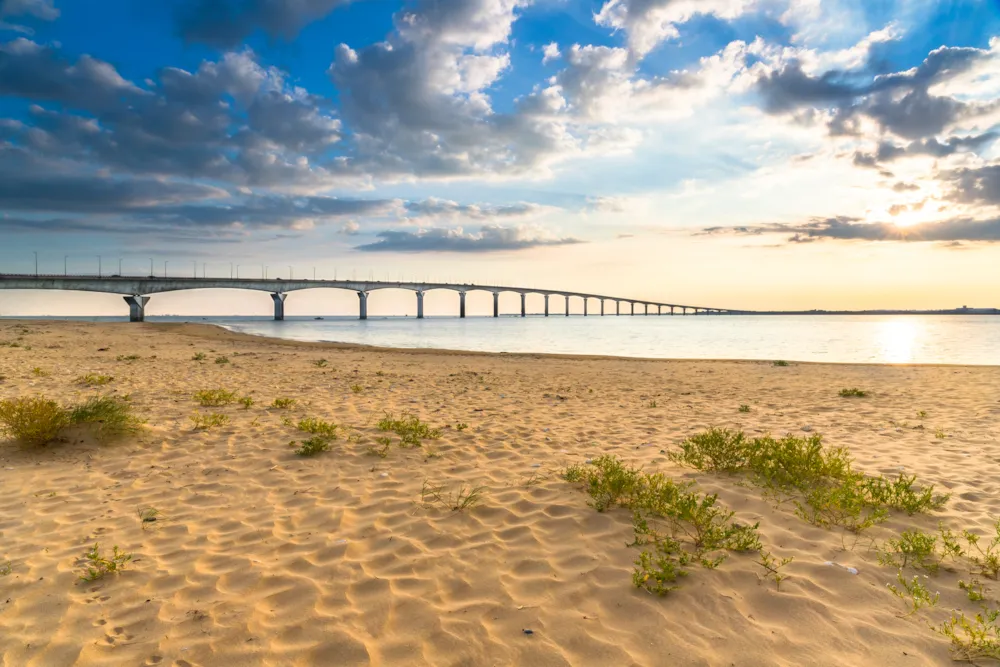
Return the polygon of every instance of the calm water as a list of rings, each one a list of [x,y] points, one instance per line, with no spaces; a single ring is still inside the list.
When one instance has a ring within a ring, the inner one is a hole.
[[[282,322],[259,318],[150,317],[148,321],[185,321],[217,323],[235,331],[298,340],[344,342],[403,348],[432,348],[500,352],[533,352],[612,355],[624,357],[746,359],[833,362],[919,363],[1000,365],[1000,316],[646,316],[536,317],[466,318],[377,318],[361,321],[351,318],[291,318]],[[122,318],[86,318],[94,321]]]

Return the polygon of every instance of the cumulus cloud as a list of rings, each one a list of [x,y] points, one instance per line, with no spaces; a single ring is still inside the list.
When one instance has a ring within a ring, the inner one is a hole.
[[[17,23],[9,23],[4,20],[9,17],[18,17],[31,16],[39,20],[52,21],[59,17],[60,13],[54,5],[54,0],[0,0],[0,31],[9,30],[30,35],[34,32],[30,27]]]
[[[524,202],[513,204],[494,206],[486,206],[478,204],[460,204],[456,202],[432,197],[425,200],[405,203],[405,209],[408,217],[415,218],[456,219],[463,218],[477,220],[501,218],[525,217],[539,212],[544,208],[536,204]]]
[[[287,39],[294,38],[304,26],[327,15],[339,6],[346,5],[351,0],[189,0],[179,5],[176,13],[178,32],[186,41],[199,42],[223,48],[231,48],[240,44],[244,39],[257,30],[263,30],[272,36]]]
[[[357,246],[358,250],[369,252],[487,252],[520,250],[542,246],[552,246],[574,244],[583,242],[574,238],[554,238],[535,227],[504,227],[497,225],[485,225],[477,232],[466,232],[462,227],[450,228],[433,228],[414,231],[384,231],[377,234],[378,242]]]
[[[685,23],[698,14],[711,15],[728,20],[737,18],[756,4],[754,0],[607,0],[594,17],[596,24],[625,32],[630,50],[641,57],[647,54],[663,41],[679,37],[678,26]]]

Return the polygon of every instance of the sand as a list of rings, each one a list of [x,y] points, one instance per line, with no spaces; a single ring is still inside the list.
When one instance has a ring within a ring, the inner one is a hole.
[[[878,565],[875,551],[799,519],[787,504],[776,507],[737,479],[701,473],[674,465],[665,455],[686,437],[715,424],[758,433],[822,433],[827,444],[849,447],[862,471],[893,474],[901,468],[953,494],[943,511],[921,516],[897,515],[870,533],[878,542],[908,527],[987,530],[1000,511],[1000,368],[796,364],[783,368],[764,362],[637,360],[379,350],[252,338],[206,325],[0,322],[0,341],[19,341],[23,347],[0,347],[0,398],[42,394],[68,404],[105,392],[127,393],[148,424],[144,433],[104,444],[77,430],[66,441],[31,450],[0,441],[0,566],[10,560],[12,573],[0,578],[0,652],[3,665],[594,665],[937,665],[950,663],[949,644],[926,625],[947,618],[952,608],[976,609],[955,586],[965,572],[945,572],[927,582],[942,598],[930,613],[907,618],[903,604],[885,589],[896,570]],[[583,492],[559,478],[560,468],[608,452],[715,492],[745,522],[759,521],[764,543],[776,556],[794,558],[778,592],[750,555],[733,555],[717,570],[696,569],[665,599],[632,587],[631,518],[627,510],[594,511]],[[445,433],[420,449],[392,448],[385,460],[368,454],[384,411],[411,412]],[[282,422],[285,416],[333,419],[355,437],[314,458],[296,457],[288,443],[303,436]],[[81,556],[95,542],[135,554],[127,571],[92,583],[80,581]],[[486,487],[481,504],[462,513],[420,503],[425,480],[453,490],[464,484]],[[254,407],[198,408],[193,392],[222,386],[254,396]],[[229,426],[196,432],[189,418],[196,410],[229,414]],[[101,389],[85,388],[73,380],[88,371],[113,375],[116,381]],[[873,392],[867,399],[842,399],[838,389],[857,386]],[[136,509],[151,506],[162,512],[156,523],[142,525]],[[267,408],[276,396],[297,399],[291,411]],[[857,567],[857,576],[826,561]]]

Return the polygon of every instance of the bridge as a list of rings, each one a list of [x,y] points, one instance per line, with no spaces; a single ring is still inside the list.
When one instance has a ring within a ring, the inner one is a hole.
[[[614,315],[621,315],[623,302],[628,308],[627,315],[636,315],[636,306],[641,307],[643,315],[649,315],[652,307],[657,315],[663,315],[666,308],[669,314],[694,315],[744,314],[750,311],[666,303],[577,292],[508,286],[495,286],[425,282],[390,282],[386,281],[261,279],[198,277],[186,278],[109,276],[0,274],[0,289],[37,290],[69,290],[121,294],[130,307],[130,322],[144,321],[145,307],[153,294],[173,291],[199,289],[241,289],[268,292],[274,302],[274,320],[284,320],[284,302],[290,292],[307,289],[327,288],[354,291],[359,299],[359,319],[367,319],[367,302],[370,292],[381,289],[398,289],[414,291],[417,301],[417,318],[424,318],[424,295],[430,290],[452,290],[459,294],[459,317],[466,317],[466,294],[475,290],[493,293],[493,317],[499,317],[499,294],[506,292],[520,293],[520,317],[526,316],[526,295],[537,294],[544,296],[544,316],[550,316],[549,300],[553,295],[565,299],[565,315],[570,316],[570,298],[583,299],[583,316],[588,315],[588,302],[596,299],[600,305],[600,315],[605,315],[605,303],[614,302]]]

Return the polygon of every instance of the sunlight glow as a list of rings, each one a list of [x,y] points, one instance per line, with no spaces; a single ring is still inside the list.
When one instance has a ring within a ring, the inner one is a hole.
[[[888,363],[908,363],[912,361],[914,344],[922,325],[916,320],[891,320],[880,323],[877,331],[878,345],[882,350],[881,358]]]

